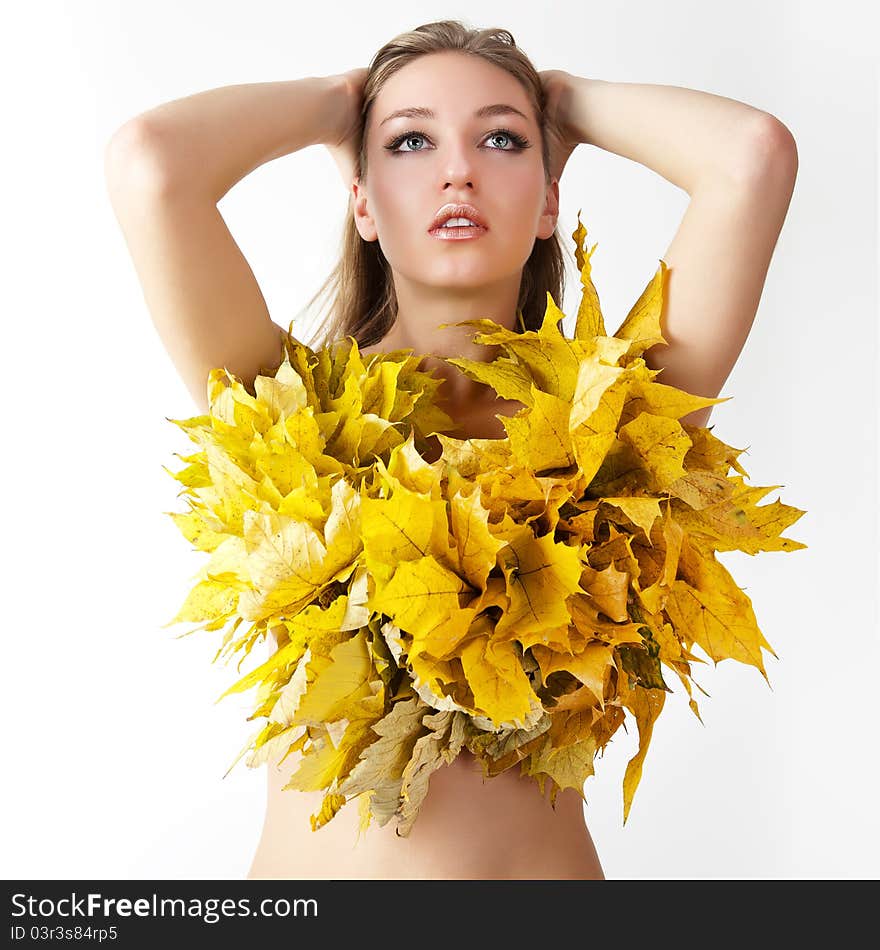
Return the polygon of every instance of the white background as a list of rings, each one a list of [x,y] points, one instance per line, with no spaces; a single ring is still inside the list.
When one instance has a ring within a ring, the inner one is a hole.
[[[734,5],[702,2],[420,3],[143,2],[20,3],[3,21],[3,311],[5,540],[2,716],[5,756],[0,873],[7,878],[243,878],[263,824],[266,775],[241,763],[221,778],[250,733],[251,695],[213,702],[237,675],[234,666],[211,665],[220,633],[174,639],[184,628],[161,628],[177,610],[202,562],[163,512],[185,509],[167,472],[191,443],[167,420],[198,413],[152,326],[104,186],[102,156],[107,138],[127,119],[162,102],[216,86],[336,73],[364,64],[394,34],[431,20],[457,16],[472,26],[506,26],[537,65],[602,79],[684,85],[736,98],[777,115],[797,137],[800,170],[791,208],[771,266],[754,329],[721,395],[734,397],[712,411],[715,435],[749,451],[741,457],[753,485],[782,485],[768,496],[808,511],[787,533],[810,547],[793,553],[723,556],[780,659],[766,658],[771,689],[756,670],[730,661],[695,668],[705,727],[690,713],[678,680],[658,722],[628,823],[622,826],[621,777],[638,741],[634,722],[617,734],[586,785],[586,816],[608,878],[876,878],[878,841],[877,416],[877,64],[870,47],[879,27],[869,4],[745,0]],[[276,322],[286,326],[331,268],[347,196],[329,154],[319,145],[261,166],[221,200],[220,209],[256,274]],[[615,329],[655,271],[686,208],[687,195],[639,163],[583,145],[572,157],[562,179],[560,231],[568,244],[579,207],[594,253],[593,273],[609,329]],[[565,310],[577,308],[573,259]]]

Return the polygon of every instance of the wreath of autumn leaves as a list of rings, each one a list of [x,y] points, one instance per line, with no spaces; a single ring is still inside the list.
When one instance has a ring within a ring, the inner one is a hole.
[[[514,333],[488,319],[469,321],[476,342],[500,346],[493,362],[448,359],[464,373],[524,406],[515,417],[503,417],[504,439],[456,439],[453,422],[437,403],[438,378],[416,369],[421,359],[409,349],[363,357],[352,337],[315,352],[288,333],[278,372],[256,377],[253,396],[224,368],[209,374],[209,414],[174,422],[199,448],[175,474],[190,510],[168,513],[192,545],[209,556],[173,623],[196,622],[199,630],[226,630],[216,657],[240,654],[239,665],[271,632],[278,649],[222,695],[257,688],[253,718],[266,720],[238,756],[253,768],[295,750],[302,758],[285,788],[325,792],[312,831],[327,823],[346,802],[357,798],[362,829],[397,817],[397,834],[409,834],[434,771],[468,748],[490,777],[516,765],[543,790],[582,789],[597,757],[630,712],[639,727],[639,749],[626,768],[623,785],[625,823],[671,674],[680,680],[699,719],[690,664],[706,662],[692,652],[696,644],[715,663],[728,658],[763,669],[762,648],[774,653],[758,628],[750,600],[714,555],[720,551],[790,551],[807,546],[780,535],[805,512],[779,502],[757,506],[770,489],[748,486],[735,450],[704,429],[679,422],[689,412],[725,401],[692,395],[657,381],[641,354],[658,342],[667,268],[664,261],[613,337],[606,333],[579,213],[574,237],[583,290],[572,339],[560,331],[563,315],[550,295],[540,330]],[[434,433],[444,452],[432,464],[422,458]]]

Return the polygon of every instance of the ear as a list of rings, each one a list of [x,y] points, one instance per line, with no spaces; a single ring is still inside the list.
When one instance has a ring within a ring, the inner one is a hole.
[[[351,204],[355,225],[360,235],[365,241],[372,242],[377,240],[378,236],[374,222],[368,210],[368,197],[365,189],[362,185],[359,177],[355,177],[351,186]]]
[[[537,234],[537,238],[546,239],[551,237],[557,225],[559,213],[559,194],[558,179],[553,178],[547,192],[544,210],[541,217]]]

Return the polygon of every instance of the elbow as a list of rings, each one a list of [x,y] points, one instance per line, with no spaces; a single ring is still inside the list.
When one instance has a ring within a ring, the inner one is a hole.
[[[121,189],[154,192],[167,186],[168,178],[168,165],[164,158],[157,135],[149,122],[137,117],[118,128],[104,145],[104,178],[111,196]]]
[[[798,165],[798,152],[795,138],[791,131],[781,120],[767,112],[759,111],[750,124],[748,132],[743,136],[743,146],[739,153],[737,176],[746,181],[766,180],[768,176],[778,179],[783,177],[793,182],[797,175]]]

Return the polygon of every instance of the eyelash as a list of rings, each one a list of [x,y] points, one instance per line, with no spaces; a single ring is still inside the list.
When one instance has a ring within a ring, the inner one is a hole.
[[[502,151],[520,151],[531,146],[529,140],[523,136],[508,129],[500,128],[488,133],[487,138],[495,135],[502,134],[510,138],[515,147],[510,149],[494,148],[489,150]],[[398,147],[407,139],[414,136],[429,138],[426,134],[418,130],[413,129],[401,134],[384,147],[393,154],[406,154],[423,150],[422,149],[398,151]]]

